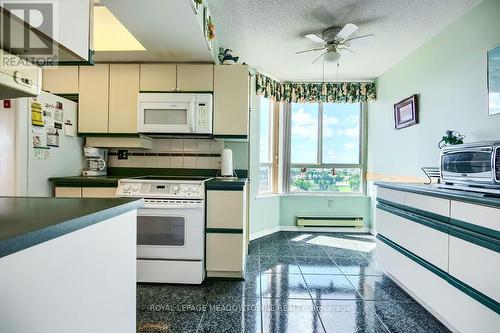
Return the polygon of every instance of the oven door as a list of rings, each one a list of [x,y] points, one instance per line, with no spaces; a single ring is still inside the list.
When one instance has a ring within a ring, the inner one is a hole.
[[[492,147],[478,147],[474,148],[463,148],[455,150],[451,149],[444,151],[441,156],[441,167],[442,179],[447,182],[467,184],[491,184],[494,178],[492,163]]]
[[[137,255],[138,259],[159,259],[182,260],[202,260],[204,256],[204,209],[202,201],[190,201],[184,200],[184,204],[173,203],[168,205],[171,207],[148,207],[148,203],[146,200],[146,208],[138,209],[137,224]]]
[[[139,102],[138,115],[138,131],[144,133],[194,133],[195,129],[195,123],[194,119],[195,115],[195,108],[194,99],[190,101],[174,102]]]

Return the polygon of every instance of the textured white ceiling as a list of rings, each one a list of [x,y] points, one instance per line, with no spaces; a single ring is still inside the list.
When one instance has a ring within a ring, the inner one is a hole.
[[[316,57],[313,53],[295,55],[296,51],[315,47],[316,44],[302,37],[305,33],[320,32],[330,26],[342,26],[349,22],[359,25],[359,29],[353,36],[373,33],[376,37],[351,44],[356,54],[344,53],[340,62],[339,80],[370,80],[377,77],[404,58],[477,4],[479,0],[275,0],[210,0],[209,4],[217,26],[217,36],[220,46],[231,49],[245,62],[263,72],[281,80],[300,81],[322,81],[322,61],[311,64]],[[326,80],[337,80],[337,75],[335,64],[326,64]]]

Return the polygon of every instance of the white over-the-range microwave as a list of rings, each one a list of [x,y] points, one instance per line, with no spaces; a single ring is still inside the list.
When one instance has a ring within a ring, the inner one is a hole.
[[[212,134],[212,105],[213,98],[212,94],[206,93],[139,93],[138,100],[138,130],[140,133],[161,134]]]

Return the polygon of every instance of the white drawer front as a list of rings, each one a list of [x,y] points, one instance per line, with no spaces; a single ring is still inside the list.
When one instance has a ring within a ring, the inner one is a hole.
[[[418,301],[422,301],[440,316],[454,327],[456,331],[466,333],[489,333],[498,332],[498,327],[500,327],[500,316],[468,295],[453,286],[440,277],[390,247],[381,241],[377,240],[377,260],[379,264],[401,284],[405,286],[407,290],[416,295]]]
[[[455,201],[451,201],[451,218],[480,226],[498,231],[500,231],[500,209],[498,208],[489,207]]]
[[[410,207],[436,214],[446,217],[449,217],[450,205],[450,200],[429,196],[411,193],[406,192],[405,195],[405,206]]]
[[[377,190],[377,198],[392,202],[397,204],[404,205],[404,198],[405,192],[401,191],[378,187]]]
[[[448,236],[447,234],[418,223],[377,208],[377,232],[401,246],[443,270],[448,272]]]
[[[495,300],[498,302],[500,301],[500,289],[499,285],[500,277],[500,254],[496,252],[466,241],[456,237],[450,236],[449,259],[449,274]]]
[[[209,233],[206,237],[206,269],[209,271],[243,271],[245,254],[244,253],[244,238],[242,234],[223,234]]]
[[[244,227],[245,201],[244,191],[217,191],[211,190],[207,192],[207,228],[219,228],[240,229]]]

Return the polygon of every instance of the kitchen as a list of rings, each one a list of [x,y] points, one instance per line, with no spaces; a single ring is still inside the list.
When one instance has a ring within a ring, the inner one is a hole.
[[[451,1],[447,14],[438,5],[416,6],[412,17],[406,3],[395,3],[392,13],[362,24],[363,9],[356,2],[324,3],[309,15],[305,3],[286,9],[304,32],[295,37],[285,27],[278,5],[241,2],[195,0],[151,1],[147,6],[131,0],[55,1],[54,31],[20,14],[34,9],[45,15],[43,7],[22,7],[19,0],[2,3],[2,18],[17,32],[2,40],[2,59],[10,59],[10,65],[0,67],[0,238],[1,332],[244,332],[293,332],[419,331],[494,332],[499,326],[498,253],[500,222],[498,125],[500,120],[495,108],[498,37],[492,33],[499,25],[491,16],[500,10],[495,0]],[[458,48],[458,37],[466,28],[482,36],[459,59],[471,67],[443,60]],[[23,34],[31,34],[53,47],[49,56],[18,42]],[[419,30],[418,21],[432,14],[444,17]],[[393,26],[416,38],[411,42],[385,25],[391,18]],[[322,24],[330,13],[335,19],[344,10],[346,19]],[[379,49],[389,37],[399,42]],[[226,13],[242,15],[241,25]],[[370,50],[378,55],[376,61],[365,56]],[[491,101],[484,101],[489,89]]]

